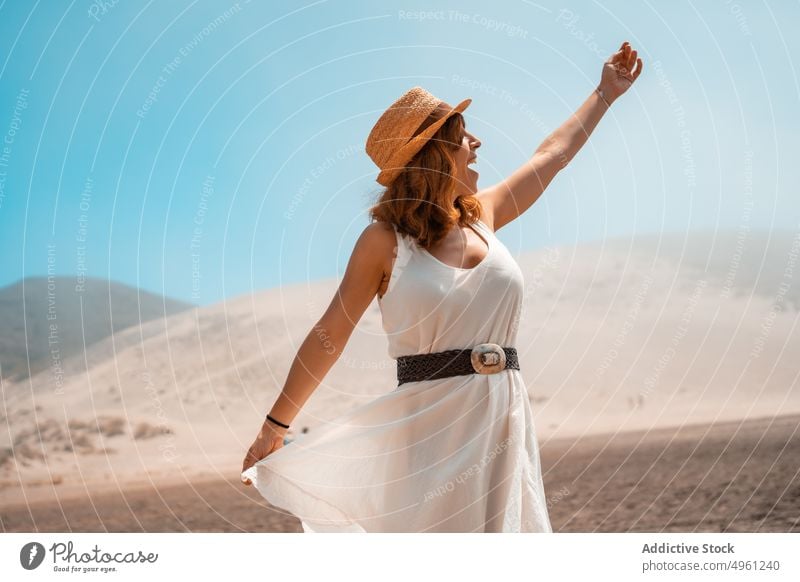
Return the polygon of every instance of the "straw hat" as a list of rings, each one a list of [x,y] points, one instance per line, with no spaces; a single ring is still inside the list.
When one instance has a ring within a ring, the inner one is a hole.
[[[439,99],[421,87],[415,86],[404,94],[381,115],[369,134],[366,144],[366,152],[381,170],[375,181],[387,187],[401,173],[404,168],[444,123],[449,118],[454,114],[463,112],[471,102],[469,98],[464,100],[454,107]],[[417,135],[413,135],[433,111],[440,107],[450,109],[446,114]]]

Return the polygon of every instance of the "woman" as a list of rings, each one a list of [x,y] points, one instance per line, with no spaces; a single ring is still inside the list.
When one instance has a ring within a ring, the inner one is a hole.
[[[570,119],[548,137],[528,162],[497,185],[478,192],[478,173],[470,167],[482,142],[466,130],[461,112],[472,102],[468,98],[452,108],[420,87],[413,87],[384,112],[368,136],[366,151],[381,170],[376,180],[387,188],[370,212],[373,221],[359,237],[335,299],[300,348],[282,390],[244,459],[242,481],[254,484],[267,501],[298,516],[305,532],[551,532],[533,420],[514,345],[523,292],[523,273],[495,232],[519,216],[536,201],[553,178],[577,153],[612,102],[626,91],[642,71],[642,61],[626,41],[604,64],[600,84]],[[284,438],[293,418],[340,355],[356,323],[377,294],[390,354],[397,359],[398,387],[387,394],[284,446]]]

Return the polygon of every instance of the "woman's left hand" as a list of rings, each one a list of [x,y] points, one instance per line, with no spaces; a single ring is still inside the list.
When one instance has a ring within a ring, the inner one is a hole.
[[[253,465],[284,446],[284,439],[287,432],[287,429],[277,427],[268,421],[265,420],[258,435],[249,449],[244,459],[241,473],[243,473]],[[248,486],[252,484],[251,480],[247,479],[241,479],[244,484]]]
[[[604,97],[609,104],[628,90],[641,73],[643,65],[642,59],[637,57],[637,51],[632,49],[631,44],[625,41],[619,50],[615,53],[604,63],[599,87],[602,91]]]

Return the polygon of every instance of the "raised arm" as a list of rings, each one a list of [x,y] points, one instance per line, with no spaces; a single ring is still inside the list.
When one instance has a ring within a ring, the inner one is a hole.
[[[643,62],[627,41],[604,64],[599,85],[580,106],[576,112],[542,142],[529,160],[504,180],[476,194],[485,208],[492,213],[495,231],[521,215],[538,199],[558,172],[566,166],[583,146],[602,117],[612,103],[628,89],[641,73]]]
[[[376,295],[387,268],[387,258],[393,255],[395,240],[394,231],[378,222],[366,227],[356,243],[341,283],[328,308],[309,332],[297,352],[282,390],[269,412],[270,416],[283,423],[289,425],[342,353],[356,325]],[[283,438],[287,430],[267,420],[266,415],[255,440],[246,454],[243,464],[242,473],[260,460],[283,446]]]

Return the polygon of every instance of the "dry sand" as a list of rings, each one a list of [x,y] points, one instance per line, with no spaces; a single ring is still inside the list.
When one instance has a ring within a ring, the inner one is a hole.
[[[753,233],[744,238],[656,238],[544,249],[517,257],[527,281],[517,347],[543,453],[554,526],[561,531],[737,529],[789,531],[797,527],[797,463],[779,449],[797,452],[797,442],[788,423],[800,416],[798,376],[800,286],[791,278],[800,248],[800,237],[773,233],[760,238]],[[3,401],[0,437],[0,506],[6,531],[35,527],[62,530],[297,530],[297,520],[254,510],[257,492],[242,489],[237,480],[243,457],[282,385],[297,349],[335,295],[337,279],[267,290],[133,325],[91,345],[85,352],[24,380],[0,379]],[[353,333],[343,354],[291,424],[312,430],[396,387],[395,362],[389,358],[377,302],[373,302]],[[663,437],[679,425],[713,425],[706,436],[701,429],[684,429],[665,450]],[[752,419],[780,417],[759,444],[763,423]],[[744,421],[726,450],[726,431]],[[57,501],[78,495],[85,500],[65,502],[63,516]],[[154,483],[167,501],[152,495]],[[510,233],[501,235],[513,253]],[[610,443],[604,435],[620,432]]]
[[[655,431],[600,435],[582,439],[555,439],[542,443],[542,462],[551,520],[555,532],[665,532],[800,532],[800,416],[788,416],[731,423],[666,428]],[[3,508],[0,514],[3,531],[77,532],[302,532],[298,519],[266,504],[254,488],[241,486],[236,473],[225,479],[188,481],[88,495]]]

